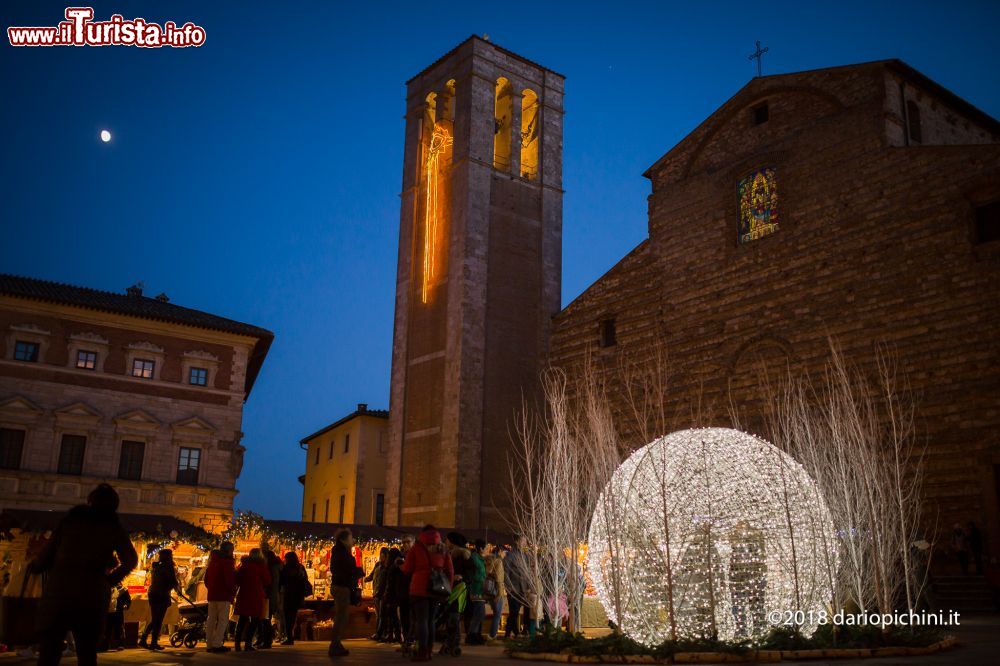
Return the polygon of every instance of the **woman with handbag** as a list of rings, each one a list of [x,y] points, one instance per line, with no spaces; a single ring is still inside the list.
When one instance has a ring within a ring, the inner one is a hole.
[[[430,524],[423,528],[414,547],[409,550],[402,566],[403,573],[411,577],[409,591],[410,603],[413,616],[412,632],[417,645],[413,660],[419,662],[430,661],[435,633],[434,625],[438,604],[450,594],[454,578],[454,572],[452,560],[442,541],[440,533]]]
[[[493,545],[491,553],[485,558],[486,574],[483,590],[485,596],[492,609],[492,620],[488,636],[491,641],[498,638],[502,616],[504,612],[506,595],[504,562],[499,547]]]

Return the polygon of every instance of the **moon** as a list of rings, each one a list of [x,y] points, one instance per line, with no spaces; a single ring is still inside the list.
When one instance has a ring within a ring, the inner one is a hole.
[[[101,130],[100,135],[102,142],[107,143],[111,141],[112,136],[110,131],[105,129],[106,130]]]

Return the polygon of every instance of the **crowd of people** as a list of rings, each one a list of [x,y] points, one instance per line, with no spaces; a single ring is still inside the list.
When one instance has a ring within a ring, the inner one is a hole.
[[[372,640],[400,644],[400,650],[414,661],[429,661],[436,641],[441,641],[441,653],[460,655],[464,625],[464,644],[475,645],[498,639],[505,608],[507,619],[504,638],[534,631],[542,610],[525,574],[528,570],[523,539],[519,539],[504,553],[480,540],[470,542],[457,531],[443,535],[429,524],[415,537],[405,534],[398,547],[384,547],[373,570],[366,577],[352,553],[355,539],[348,528],[338,531],[330,556],[330,591],[334,602],[330,658],[349,655],[344,645],[350,606],[361,603],[360,581],[371,582],[377,623]],[[72,636],[79,665],[94,665],[102,634],[112,649],[124,645],[124,614],[132,600],[122,582],[138,563],[138,556],[117,517],[118,495],[109,484],[101,484],[89,495],[87,505],[76,507],[65,517],[29,570],[44,577],[39,622],[39,665],[58,665],[68,638]],[[280,557],[265,544],[235,561],[234,544],[225,541],[209,555],[204,581],[208,596],[204,630],[208,653],[269,649],[279,638],[282,645],[293,645],[299,611],[313,591],[307,572],[294,550]],[[171,549],[162,549],[152,566],[147,594],[151,614],[138,643],[141,648],[160,651],[164,620],[175,593],[185,599]],[[225,645],[232,617],[236,618],[232,649]],[[494,614],[484,636],[487,604]]]

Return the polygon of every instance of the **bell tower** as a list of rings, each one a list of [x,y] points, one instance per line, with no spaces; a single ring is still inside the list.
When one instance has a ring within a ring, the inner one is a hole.
[[[503,511],[510,503],[508,460],[517,412],[538,397],[539,375],[548,351],[551,320],[561,307],[561,273],[563,76],[473,35],[408,82],[390,405],[390,443],[386,485],[386,522],[390,524],[504,528]]]

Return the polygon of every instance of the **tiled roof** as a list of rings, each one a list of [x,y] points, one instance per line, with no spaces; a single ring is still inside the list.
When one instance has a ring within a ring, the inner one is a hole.
[[[144,318],[171,322],[256,337],[274,337],[270,331],[254,326],[174,304],[146,296],[110,292],[49,281],[0,273],[0,293],[25,298],[71,305]]]
[[[389,410],[371,410],[367,408],[367,405],[359,404],[358,409],[325,427],[300,440],[300,444],[306,444],[313,439],[359,416],[368,416],[385,419],[389,418]]]
[[[160,299],[136,294],[121,294],[50,281],[7,274],[0,274],[0,294],[45,302],[56,303],[152,320],[167,322],[220,331],[257,338],[257,342],[249,360],[245,389],[248,395],[274,337],[271,331],[258,327],[197,310],[176,305]]]

